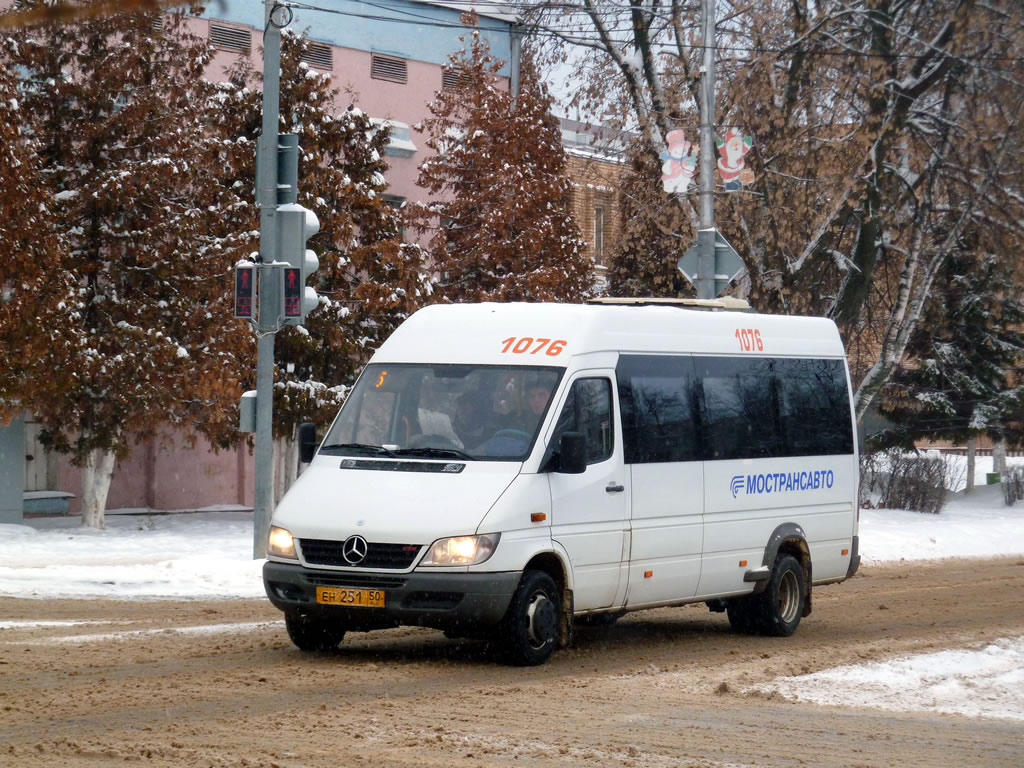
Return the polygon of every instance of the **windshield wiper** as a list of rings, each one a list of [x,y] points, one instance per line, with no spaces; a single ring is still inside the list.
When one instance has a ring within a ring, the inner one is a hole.
[[[390,449],[375,445],[359,443],[333,443],[322,446],[321,450],[341,449],[373,455],[381,455],[391,457],[395,455]]]
[[[456,458],[466,460],[476,460],[474,457],[460,450],[452,448],[421,447],[417,448],[412,448],[398,449],[392,452],[394,456],[417,456],[431,458]]]

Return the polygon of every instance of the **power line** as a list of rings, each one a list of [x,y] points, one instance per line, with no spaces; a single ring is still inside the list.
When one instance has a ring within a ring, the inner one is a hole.
[[[375,21],[440,28],[465,30],[469,28],[460,22],[449,22],[394,6],[361,0],[361,4],[410,17],[404,18],[321,7],[304,3],[288,3],[291,8]],[[866,51],[838,51],[817,47],[802,47],[798,49],[792,46],[778,47],[729,45],[717,44],[716,51],[757,55],[794,53],[799,50],[807,54],[843,58],[853,58],[890,60],[894,59],[911,60],[932,58],[935,53],[895,53],[885,54]],[[587,45],[601,42],[597,33],[582,29],[559,31],[534,25],[529,29],[534,36],[553,38],[576,45]],[[992,62],[1024,62],[1024,56],[995,56],[979,54],[975,55],[952,55],[957,61]],[[678,43],[659,43],[662,55],[667,55],[669,46],[690,51],[702,51],[703,45],[691,45]],[[497,26],[479,24],[474,28],[483,32],[506,33],[508,29],[507,25]],[[634,42],[634,38],[617,38],[610,41],[614,44],[629,45]],[[439,5],[458,4],[458,0],[431,0]],[[609,32],[618,32],[632,28],[629,24],[621,27],[610,27]],[[483,3],[475,2],[474,5],[508,6],[500,2]]]

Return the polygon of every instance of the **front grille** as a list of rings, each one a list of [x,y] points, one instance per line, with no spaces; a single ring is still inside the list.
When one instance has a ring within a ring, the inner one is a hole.
[[[362,561],[353,565],[342,556],[344,541],[310,539],[300,539],[301,552],[307,563],[318,565],[400,570],[410,567],[421,549],[419,545],[383,543],[368,543],[367,555]]]

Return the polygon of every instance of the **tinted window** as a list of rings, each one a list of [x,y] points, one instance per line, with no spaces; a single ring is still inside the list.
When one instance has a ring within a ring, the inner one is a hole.
[[[699,399],[692,358],[688,356],[651,356],[623,355],[616,370],[618,382],[626,463],[649,463],[696,460],[700,458]]]
[[[574,382],[562,411],[559,416],[551,442],[551,450],[556,450],[561,434],[572,431],[582,433],[585,437],[587,465],[607,460],[612,454],[614,437],[612,417],[611,383],[606,378],[586,378]]]
[[[786,455],[786,444],[778,417],[778,389],[775,376],[777,361],[769,358],[755,358],[695,357],[694,362],[698,376],[701,380],[704,404],[703,438],[706,458],[710,460],[777,457]]]
[[[780,386],[780,421],[785,435],[788,455],[840,455],[853,453],[852,431],[845,368],[840,360],[806,360],[784,359],[778,361],[776,376]]]

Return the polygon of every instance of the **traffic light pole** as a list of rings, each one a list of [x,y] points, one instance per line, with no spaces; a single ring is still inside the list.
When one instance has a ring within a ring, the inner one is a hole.
[[[715,0],[702,0],[702,36],[703,60],[701,69],[700,106],[700,228],[698,234],[698,264],[696,284],[698,299],[714,299],[716,295],[715,282],[715,261],[714,183],[715,159],[714,126],[715,104]]]
[[[260,277],[257,358],[256,431],[255,437],[253,559],[265,558],[274,497],[273,434],[272,430],[274,375],[274,342],[281,312],[278,269],[274,265],[277,259],[276,215],[278,171],[278,138],[280,102],[280,29],[271,18],[275,8],[273,0],[265,0],[264,66],[262,131],[257,150],[256,194],[260,212],[259,276]]]

